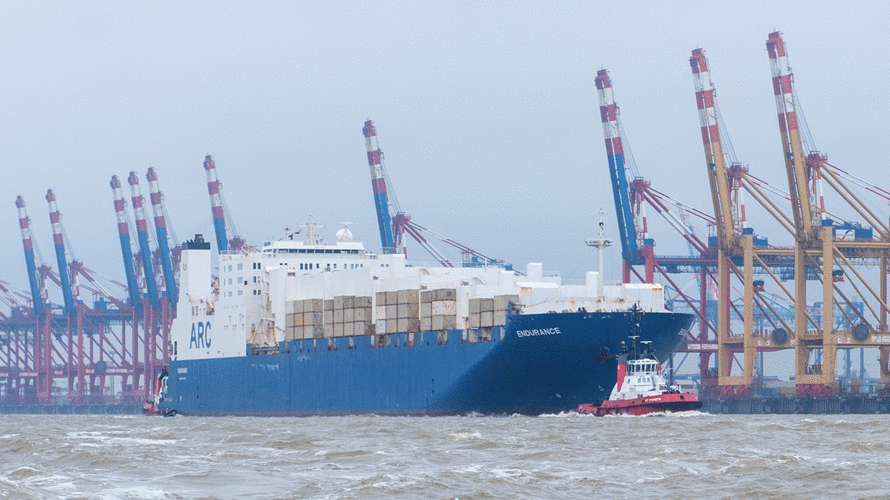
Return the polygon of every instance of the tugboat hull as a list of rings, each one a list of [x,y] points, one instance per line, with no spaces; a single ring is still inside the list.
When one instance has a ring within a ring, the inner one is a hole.
[[[689,393],[677,393],[624,400],[605,401],[601,405],[587,404],[579,405],[576,411],[583,414],[593,414],[597,416],[613,415],[617,414],[640,415],[662,412],[676,412],[696,410],[702,408],[702,402],[698,400],[696,395]]]

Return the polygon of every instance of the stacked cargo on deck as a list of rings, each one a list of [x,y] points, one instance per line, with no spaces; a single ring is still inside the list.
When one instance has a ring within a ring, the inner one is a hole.
[[[377,334],[418,332],[420,325],[420,316],[419,291],[415,289],[406,289],[397,291],[377,292],[376,318],[375,327]]]
[[[374,333],[371,329],[371,297],[361,296],[337,296],[330,300],[325,300],[325,326],[324,333],[326,338],[335,337],[346,337],[358,335],[369,335]],[[331,323],[327,323],[330,316]]]
[[[331,300],[311,299],[288,301],[285,309],[289,310],[285,317],[285,340],[298,340],[318,338],[327,338],[374,334],[371,319],[371,297],[338,296]]]
[[[483,329],[505,325],[511,300],[518,305],[519,295],[498,295],[491,298],[471,298],[466,301],[466,314],[458,315],[458,291],[453,287],[432,290],[406,289],[394,291],[376,292],[375,297],[359,296],[336,296],[332,300],[310,299],[287,301],[284,330],[284,340],[297,340],[397,333],[415,333],[425,331],[445,331],[457,329]]]
[[[285,338],[287,340],[292,340],[318,338],[323,338],[323,299],[308,299],[306,300],[290,301],[286,303],[286,307]]]
[[[425,327],[427,322],[431,325],[430,330],[436,331],[449,330],[459,328],[457,325],[456,306],[456,289],[441,289],[425,291],[421,294],[423,304],[421,309],[422,315],[421,321]]]
[[[495,326],[504,326],[510,305],[510,301],[518,305],[518,295],[499,295],[492,298],[469,299],[469,307],[468,328],[474,329],[483,328],[487,328]]]

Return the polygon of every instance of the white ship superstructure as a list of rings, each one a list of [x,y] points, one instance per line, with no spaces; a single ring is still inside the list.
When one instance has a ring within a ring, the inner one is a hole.
[[[338,232],[335,244],[326,244],[315,238],[316,225],[308,224],[305,236],[289,235],[281,240],[268,242],[261,249],[224,253],[219,258],[219,275],[211,288],[211,253],[208,245],[199,237],[183,246],[180,314],[172,326],[173,360],[246,356],[248,347],[276,347],[282,342],[296,338],[324,338],[447,330],[464,330],[484,338],[494,325],[503,327],[511,301],[514,313],[531,314],[572,311],[625,311],[637,303],[644,311],[664,311],[663,286],[648,284],[624,284],[601,287],[599,272],[587,272],[582,284],[564,285],[559,276],[546,276],[540,263],[527,264],[525,275],[499,267],[451,267],[410,265],[403,254],[377,254],[368,252],[345,228]],[[309,320],[317,300],[317,313]]]

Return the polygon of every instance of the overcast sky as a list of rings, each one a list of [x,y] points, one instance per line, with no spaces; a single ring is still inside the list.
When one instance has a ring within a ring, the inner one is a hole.
[[[109,179],[136,169],[147,195],[146,168],[155,167],[179,243],[199,232],[214,240],[202,160],[212,153],[238,232],[256,246],[313,217],[329,240],[344,220],[370,250],[380,247],[362,129],[364,120],[374,120],[399,205],[418,223],[491,256],[523,266],[532,260],[570,279],[596,267],[595,253],[583,241],[596,235],[597,209],[604,207],[608,237],[618,238],[594,80],[597,69],[609,69],[623,121],[640,172],[660,190],[707,211],[710,206],[689,58],[692,48],[705,48],[727,130],[740,160],[757,176],[786,187],[765,40],[774,29],[783,32],[797,87],[817,147],[835,164],[886,186],[887,93],[890,7],[884,2],[768,2],[185,2],[113,3],[105,2],[2,2],[0,11],[0,149],[1,279],[28,288],[14,200],[19,193],[26,199],[36,241],[46,261],[56,267],[45,197],[47,187],[55,190],[73,255],[95,270],[124,281]],[[659,253],[684,253],[685,246],[666,225],[652,224]],[[789,242],[777,227],[752,214],[753,226],[776,242]],[[418,246],[409,241],[409,258],[432,261]],[[618,248],[607,259],[612,278],[618,279]]]

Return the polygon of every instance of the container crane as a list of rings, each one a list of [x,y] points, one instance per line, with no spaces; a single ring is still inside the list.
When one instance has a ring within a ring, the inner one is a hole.
[[[166,211],[162,203],[163,197],[158,185],[157,175],[153,168],[149,168],[147,174],[147,179],[149,183],[151,201],[154,217],[155,227],[158,240],[158,248],[165,286],[165,294],[170,304],[175,306],[177,299],[177,292],[176,285],[168,240],[166,217]],[[174,243],[174,248],[179,246]]]
[[[812,149],[805,157],[804,136],[813,145],[795,92],[785,44],[779,32],[769,33],[766,45],[769,57],[792,208],[795,236],[795,306],[794,337],[798,340],[795,344],[795,379],[799,395],[822,395],[832,392],[838,348],[880,347],[881,380],[890,388],[890,372],[887,368],[890,357],[890,344],[884,335],[871,337],[872,333],[888,334],[887,268],[890,263],[890,228],[849,189],[827,163],[827,157]],[[835,331],[835,305],[853,304],[838,286],[836,277],[849,276],[847,283],[859,296],[871,298],[863,301],[876,325],[871,324],[861,314],[849,332]],[[860,229],[848,224],[838,224],[827,218],[822,195],[822,173],[826,182],[871,225],[873,229]],[[807,312],[807,280],[811,275],[822,283],[821,322]],[[878,261],[879,279],[876,290],[857,269],[857,264],[868,266]],[[835,232],[849,228],[853,234],[852,241],[837,237]],[[874,239],[872,230],[879,232],[879,237]],[[809,324],[813,325],[814,331],[807,330]],[[871,303],[879,304],[876,310]]]
[[[712,257],[713,250],[694,233],[681,218],[670,209],[669,205],[676,205],[681,212],[698,217],[708,224],[713,224],[713,218],[701,211],[685,205],[652,187],[650,182],[639,175],[629,151],[623,129],[620,123],[620,112],[615,100],[612,83],[607,70],[598,70],[596,79],[607,154],[612,182],[613,192],[622,244],[622,254],[624,262],[623,281],[629,283],[632,272],[642,281],[651,283],[654,279],[654,271],[665,264],[670,272],[676,272],[681,267],[700,266]],[[647,203],[676,230],[699,255],[680,258],[654,257],[654,240],[648,237],[648,224],[645,209]],[[645,277],[639,275],[634,268],[636,264],[645,264]]]
[[[71,283],[69,279],[68,266],[65,249],[65,239],[61,222],[61,216],[57,207],[55,194],[50,188],[45,196],[49,206],[50,220],[53,229],[54,241],[60,280],[64,303],[64,314],[71,314],[75,309],[75,305]]]
[[[135,171],[131,171],[128,177],[128,182],[131,188],[131,196],[137,231],[137,235],[140,249],[144,278],[149,299],[152,307],[157,307],[159,299],[155,277],[151,260],[151,251],[149,243],[148,226],[144,206],[144,199],[141,193],[138,182],[138,178]]]
[[[234,222],[225,203],[221,190],[221,184],[218,180],[214,161],[211,155],[206,155],[203,165],[206,172],[208,187],[217,242],[218,252],[223,253],[230,251],[239,251],[245,246],[245,242],[243,238],[237,235]]]
[[[738,212],[733,210],[732,197],[727,166],[721,141],[715,99],[715,91],[711,82],[707,59],[701,49],[694,49],[690,60],[696,92],[696,98],[699,114],[709,182],[714,208],[718,241],[725,251],[735,245],[741,233],[739,229],[740,219]]]
[[[718,334],[719,384],[750,386],[754,368],[753,331],[748,331],[753,324],[753,283],[753,260],[753,243],[746,238],[742,252],[740,210],[733,210],[732,193],[726,160],[721,140],[714,86],[711,80],[707,59],[701,49],[694,49],[690,60],[695,88],[695,96],[698,109],[708,177],[716,222],[718,249],[717,255],[718,291]],[[751,321],[745,321],[745,330],[742,342],[731,342],[729,329],[731,301],[731,258],[744,254],[745,283],[744,292],[744,312],[746,320],[751,316]],[[735,351],[741,349],[744,353],[744,378],[729,378]]]
[[[816,198],[810,195],[810,184],[807,178],[806,154],[804,156],[795,101],[795,97],[792,86],[793,76],[788,63],[785,45],[778,31],[770,33],[766,43],[770,62],[777,113],[791,200],[791,206],[797,234],[796,239],[801,242],[813,240],[816,236],[814,228],[821,226],[818,207],[814,203]]]
[[[391,254],[396,252],[396,244],[393,232],[393,223],[391,212],[395,211],[388,197],[386,185],[386,175],[383,164],[383,154],[379,147],[376,130],[372,121],[368,120],[364,124],[362,131],[365,138],[368,160],[372,182],[372,186],[380,233],[383,254]]]
[[[141,305],[139,300],[140,292],[139,287],[134,268],[134,263],[130,233],[130,224],[129,217],[125,209],[126,202],[123,196],[120,182],[117,176],[113,174],[110,183],[113,193],[116,216],[118,225],[119,237],[124,264],[129,301],[130,306],[138,307]]]
[[[747,227],[743,188],[749,192],[770,212],[779,215],[783,213],[775,205],[770,203],[759,186],[767,185],[750,175],[748,169],[738,162],[728,137],[725,133],[716,100],[716,91],[712,80],[708,61],[702,49],[694,49],[690,58],[709,182],[716,221],[718,269],[717,289],[718,305],[717,309],[720,394],[747,394],[753,381],[756,355],[766,343],[755,339],[754,322],[758,314],[773,326],[777,341],[773,347],[778,348],[787,341],[787,326],[782,315],[763,297],[763,280],[754,280],[754,272],[769,274],[782,286],[772,270],[783,272],[793,265],[793,252],[789,249],[773,247],[767,249],[767,239],[756,237],[752,228]],[[731,299],[733,276],[743,282],[741,309]],[[732,335],[730,325],[733,310],[743,322],[744,331],[741,336]],[[736,353],[743,353],[742,376],[730,376]]]
[[[611,179],[616,212],[618,216],[623,262],[623,281],[628,283],[632,266],[646,264],[646,281],[651,283],[653,279],[652,248],[654,241],[648,239],[645,210],[642,204],[642,191],[649,187],[649,183],[638,175],[631,155],[625,153],[626,142],[620,122],[620,110],[615,101],[611,80],[606,69],[598,70],[595,78]]]
[[[34,243],[30,225],[30,219],[27,215],[24,199],[19,195],[16,200],[16,205],[18,212],[23,244],[30,287],[32,306],[33,312],[37,317],[42,318],[44,314],[43,292],[38,279],[37,268],[35,258],[35,250],[39,257],[39,251]]]
[[[383,154],[379,147],[376,131],[372,120],[364,122],[363,133],[366,140],[366,146],[381,239],[383,253],[407,253],[403,239],[404,234],[408,234],[440,263],[443,267],[454,267],[453,263],[428,240],[434,238],[460,251],[463,257],[463,266],[498,265],[510,269],[511,265],[505,265],[503,261],[490,258],[467,246],[432,231],[412,221],[410,216],[401,211],[394,193],[387,193],[387,185],[391,184],[383,162]]]

